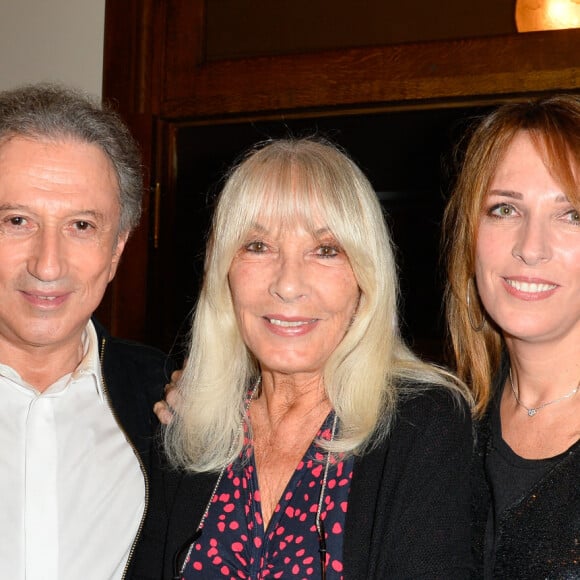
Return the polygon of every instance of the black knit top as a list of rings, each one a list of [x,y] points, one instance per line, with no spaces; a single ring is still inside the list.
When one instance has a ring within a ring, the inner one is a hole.
[[[475,473],[476,551],[479,557],[481,575],[486,578],[533,579],[579,579],[580,573],[580,440],[559,456],[541,460],[526,460],[516,455],[502,439],[499,412],[499,400],[507,371],[505,367],[496,382],[496,396],[487,415],[479,426],[477,453],[479,465]]]

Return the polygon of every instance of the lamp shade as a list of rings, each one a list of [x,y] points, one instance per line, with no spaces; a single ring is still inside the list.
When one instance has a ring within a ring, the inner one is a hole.
[[[580,27],[580,0],[517,0],[516,5],[515,17],[517,30],[521,32],[556,29],[575,28]]]

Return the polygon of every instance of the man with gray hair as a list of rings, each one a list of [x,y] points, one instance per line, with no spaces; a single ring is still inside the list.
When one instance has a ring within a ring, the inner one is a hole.
[[[79,93],[53,85],[34,85],[0,93],[0,395],[2,399],[0,414],[0,577],[15,580],[119,579],[126,575],[132,551],[147,509],[149,452],[154,424],[153,405],[160,397],[170,369],[164,355],[154,349],[111,337],[91,318],[116,270],[127,240],[141,213],[142,179],[140,155],[134,141],[119,116]]]

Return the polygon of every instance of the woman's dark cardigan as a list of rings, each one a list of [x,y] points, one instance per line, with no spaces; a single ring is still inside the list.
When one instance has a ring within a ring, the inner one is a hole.
[[[404,398],[400,403],[396,423],[389,436],[368,453],[356,458],[346,519],[343,561],[345,579],[411,579],[448,580],[469,578],[473,571],[471,549],[471,494],[469,482],[472,453],[472,425],[467,407],[441,388],[432,388]],[[135,555],[131,579],[168,579],[172,577],[173,558],[195,531],[215,484],[217,474],[193,474],[157,467],[152,486],[152,506]]]

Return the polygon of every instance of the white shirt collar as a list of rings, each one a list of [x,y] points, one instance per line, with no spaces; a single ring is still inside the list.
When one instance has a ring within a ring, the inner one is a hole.
[[[83,348],[83,357],[74,371],[62,377],[46,389],[45,393],[49,393],[53,394],[64,390],[72,383],[84,377],[92,376],[94,381],[92,381],[101,401],[104,402],[104,395],[103,391],[98,338],[94,325],[90,319],[81,336]],[[13,368],[8,365],[0,363],[0,375],[27,389],[36,390],[22,379],[19,373]]]

